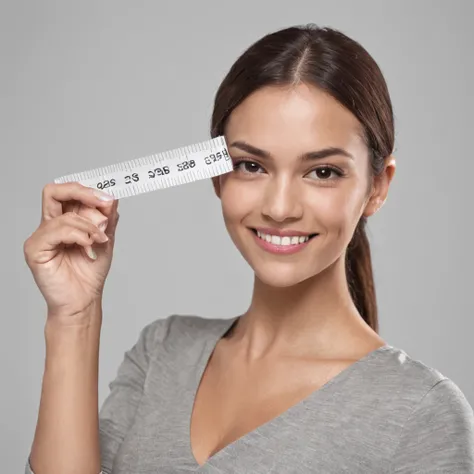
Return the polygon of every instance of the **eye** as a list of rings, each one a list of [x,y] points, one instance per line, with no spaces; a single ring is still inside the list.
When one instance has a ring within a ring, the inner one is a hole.
[[[260,172],[264,169],[257,163],[253,161],[247,160],[239,160],[241,161],[237,161],[234,165],[234,169],[235,171],[239,171],[245,174],[256,174]]]
[[[325,165],[326,166],[321,166],[314,169],[309,173],[305,176],[321,181],[329,181],[334,180],[344,175],[344,173],[336,167]],[[335,173],[336,177],[333,177]]]

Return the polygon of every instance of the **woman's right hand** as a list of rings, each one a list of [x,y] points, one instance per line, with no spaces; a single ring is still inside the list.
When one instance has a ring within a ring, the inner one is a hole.
[[[72,322],[75,315],[84,315],[95,303],[100,303],[105,282],[111,265],[118,214],[118,201],[111,196],[78,183],[51,184],[46,185],[43,190],[41,224],[24,243],[24,255],[36,283],[46,301],[48,309],[48,318],[57,318]],[[101,200],[100,195],[110,200]]]

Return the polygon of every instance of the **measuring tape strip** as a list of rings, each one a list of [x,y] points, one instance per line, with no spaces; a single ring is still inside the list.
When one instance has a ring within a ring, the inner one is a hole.
[[[72,174],[55,179],[54,183],[78,182],[86,186],[98,189],[111,195],[118,199],[169,187],[180,185],[224,174],[233,170],[233,165],[227,147],[224,136],[220,136],[210,140],[124,162],[79,173]]]

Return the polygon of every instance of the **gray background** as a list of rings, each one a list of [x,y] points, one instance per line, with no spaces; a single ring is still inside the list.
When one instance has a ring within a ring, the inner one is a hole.
[[[396,154],[398,167],[385,207],[369,221],[382,337],[420,361],[437,369],[457,383],[470,402],[474,404],[473,353],[472,190],[474,167],[471,140],[473,129],[473,32],[470,24],[474,11],[473,1],[294,1],[104,2],[14,1],[0,3],[0,111],[1,247],[3,252],[0,268],[1,315],[0,348],[2,371],[0,398],[0,456],[2,473],[22,472],[34,433],[43,372],[45,306],[22,256],[23,242],[39,224],[42,186],[57,177],[209,139],[208,127],[215,90],[234,60],[252,42],[268,32],[294,24],[312,22],[340,29],[363,44],[380,64],[390,88],[396,115]],[[231,317],[246,309],[252,286],[252,273],[229,239],[209,180],[121,200],[115,258],[106,287],[100,363],[100,404],[123,356],[145,324],[173,313],[199,314],[208,317]]]

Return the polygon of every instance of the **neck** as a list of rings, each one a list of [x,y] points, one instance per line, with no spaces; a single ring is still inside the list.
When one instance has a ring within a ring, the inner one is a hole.
[[[282,288],[270,286],[255,277],[252,299],[248,310],[239,320],[231,336],[232,341],[242,350],[249,361],[281,355],[300,357],[329,357],[344,353],[355,353],[363,344],[367,345],[368,340],[380,339],[361,317],[352,300],[347,283],[343,257],[321,273],[294,286]]]

